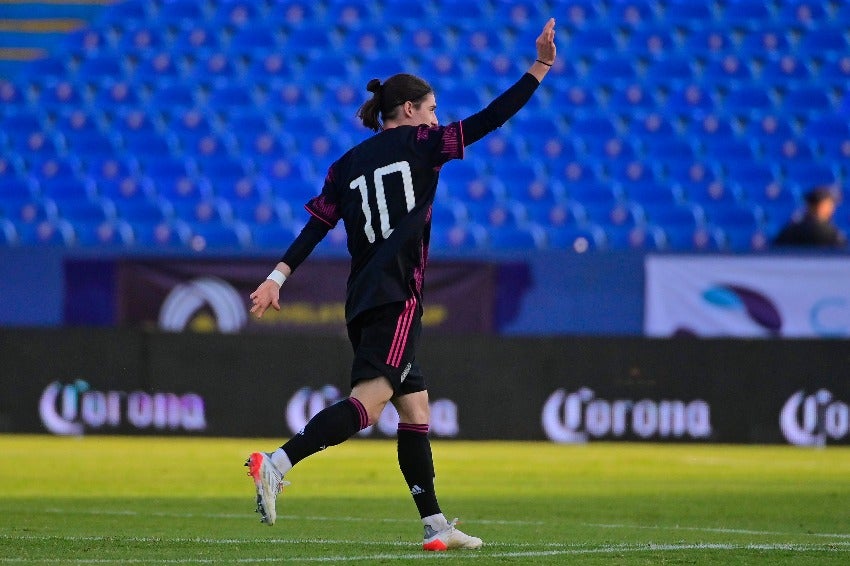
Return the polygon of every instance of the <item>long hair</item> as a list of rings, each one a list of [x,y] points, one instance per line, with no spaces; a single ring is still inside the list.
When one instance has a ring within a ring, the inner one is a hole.
[[[418,108],[423,98],[433,91],[430,85],[424,80],[414,75],[403,73],[392,76],[383,83],[378,79],[369,80],[366,89],[374,95],[359,108],[356,115],[360,118],[364,126],[374,131],[380,131],[386,119],[393,119],[397,116],[400,106],[409,100]]]

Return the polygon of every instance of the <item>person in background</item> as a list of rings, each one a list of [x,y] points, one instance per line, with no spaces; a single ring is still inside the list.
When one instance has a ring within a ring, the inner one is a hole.
[[[801,217],[792,219],[782,228],[774,240],[774,246],[808,246],[830,248],[841,248],[846,247],[847,241],[845,234],[834,224],[833,219],[840,198],[838,192],[830,187],[820,186],[814,188],[805,194],[806,209]]]

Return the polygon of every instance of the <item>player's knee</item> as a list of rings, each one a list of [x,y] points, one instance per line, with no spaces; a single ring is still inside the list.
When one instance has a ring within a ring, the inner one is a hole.
[[[380,417],[387,402],[385,401],[383,402],[374,402],[368,405],[363,405],[366,409],[368,418],[368,423],[370,426],[376,424]]]

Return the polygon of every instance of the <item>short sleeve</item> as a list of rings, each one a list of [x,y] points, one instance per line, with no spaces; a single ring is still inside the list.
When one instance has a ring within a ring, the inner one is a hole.
[[[446,126],[439,126],[435,127],[421,126],[416,130],[415,143],[425,148],[426,152],[431,156],[433,165],[438,168],[452,159],[462,159],[464,154],[463,134],[461,122],[454,122]]]
[[[313,216],[326,224],[331,228],[334,228],[340,219],[340,214],[335,181],[334,164],[328,170],[323,187],[322,192],[317,196],[313,198],[305,205],[305,209]]]

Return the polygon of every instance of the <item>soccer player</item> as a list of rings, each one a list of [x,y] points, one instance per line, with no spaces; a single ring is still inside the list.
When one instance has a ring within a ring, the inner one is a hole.
[[[329,446],[338,445],[376,421],[389,401],[398,411],[397,449],[399,466],[424,524],[423,549],[436,551],[481,547],[482,540],[459,531],[442,513],[434,489],[434,469],[429,438],[429,407],[426,383],[415,357],[422,319],[422,293],[431,227],[431,214],[440,168],[450,160],[463,158],[464,148],[504,124],[529,100],[555,60],[554,19],[548,19],[535,43],[537,58],[524,75],[483,110],[461,121],[439,126],[434,92],[425,80],[409,74],[394,75],[383,83],[373,78],[366,87],[373,95],[357,112],[364,125],[378,133],[349,150],[329,167],[321,194],[305,204],[311,218],[264,282],[251,295],[251,312],[259,318],[270,306],[279,310],[279,288],[337,222],[343,219],[352,261],[347,287],[346,314],[347,331],[354,351],[349,397],[317,413],[299,433],[273,452],[253,452],[246,463],[257,488],[257,509],[263,522],[271,526],[276,521],[276,497],[286,483],[283,476],[301,460]]]

